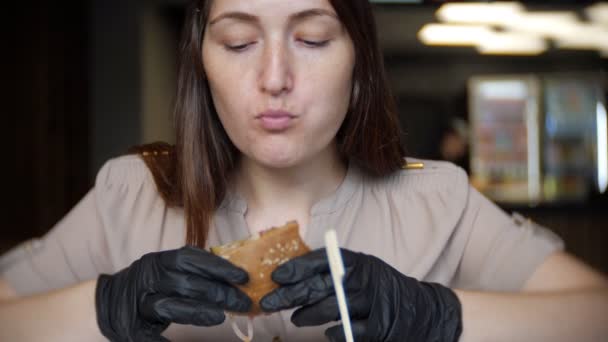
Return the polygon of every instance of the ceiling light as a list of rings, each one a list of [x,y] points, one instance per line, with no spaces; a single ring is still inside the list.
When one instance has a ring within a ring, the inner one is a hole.
[[[599,24],[603,25],[608,26],[608,3],[597,3],[586,8],[585,13],[590,20]]]
[[[549,38],[553,38],[559,36],[571,34],[580,23],[576,14],[572,12],[559,11],[561,12],[545,12],[523,13],[509,21],[506,21],[503,25],[503,27],[513,31],[532,33]]]
[[[486,26],[466,25],[444,24],[425,24],[418,33],[418,37],[424,44],[429,45],[465,46],[475,46],[492,34],[492,30]]]
[[[520,3],[514,2],[497,2],[495,3],[449,3],[441,6],[436,13],[437,18],[441,21],[452,23],[469,23],[480,24],[499,25],[512,20],[526,10]]]
[[[586,8],[585,12],[590,22],[581,21],[577,13],[573,11],[527,11],[520,2],[493,2],[491,3],[450,3],[442,5],[436,12],[437,18],[447,24],[427,24],[418,33],[418,38],[427,45],[468,46],[475,46],[481,54],[520,54],[533,55],[542,53],[548,49],[548,42],[542,38],[553,40],[560,49],[598,50],[603,57],[608,58],[608,2],[597,3]],[[494,28],[502,29],[498,33]]]
[[[608,27],[604,27],[596,24],[581,24],[571,27],[569,31],[560,32],[553,37],[556,41],[558,47],[566,49],[600,50],[608,50]]]
[[[495,32],[477,44],[477,49],[480,53],[485,54],[523,55],[537,55],[543,53],[548,49],[548,45],[542,37],[522,33],[508,32]]]

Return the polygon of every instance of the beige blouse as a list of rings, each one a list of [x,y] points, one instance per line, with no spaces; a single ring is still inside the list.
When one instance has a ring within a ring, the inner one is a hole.
[[[465,171],[449,163],[424,160],[424,169],[402,170],[382,179],[372,179],[351,163],[344,180],[335,193],[315,204],[311,212],[311,219],[303,239],[313,249],[323,247],[323,234],[326,229],[335,228],[342,247],[375,255],[408,276],[461,289],[504,291],[517,291],[551,252],[563,249],[562,241],[550,231],[516,215],[509,216],[470,186]],[[148,252],[178,248],[185,243],[185,224],[182,210],[167,207],[158,193],[150,171],[138,156],[132,155],[114,159],[106,163],[98,174],[95,186],[63,219],[44,236],[24,243],[0,257],[0,275],[22,296],[64,287],[97,277],[101,273],[117,272]],[[249,236],[244,215],[248,206],[241,196],[230,193],[215,214],[208,241],[209,246],[223,244]],[[254,341],[309,341],[324,340],[323,333],[326,326],[299,329],[290,323],[291,310],[254,319]],[[164,335],[174,341],[238,341],[227,320],[223,325],[206,328],[172,324]]]

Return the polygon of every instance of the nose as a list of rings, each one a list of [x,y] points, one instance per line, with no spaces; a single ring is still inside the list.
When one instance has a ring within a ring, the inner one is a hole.
[[[293,81],[292,68],[288,48],[282,42],[274,42],[265,46],[265,48],[262,56],[260,76],[260,87],[263,92],[274,96],[278,96],[291,90],[293,85]]]

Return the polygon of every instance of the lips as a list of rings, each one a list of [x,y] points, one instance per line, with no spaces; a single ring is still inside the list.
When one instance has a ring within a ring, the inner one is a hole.
[[[294,122],[297,116],[289,112],[281,110],[268,110],[261,113],[256,116],[256,120],[260,125],[264,129],[270,131],[282,131],[288,129]]]

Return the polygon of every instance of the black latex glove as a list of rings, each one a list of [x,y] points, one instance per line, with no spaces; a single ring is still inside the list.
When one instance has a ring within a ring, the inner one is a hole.
[[[405,276],[378,258],[364,254],[341,249],[345,270],[344,287],[355,341],[457,341],[462,331],[460,302],[453,291],[439,284],[420,282],[413,278]],[[273,272],[272,279],[282,286],[263,298],[260,303],[263,310],[269,312],[302,306],[292,314],[292,322],[297,326],[312,326],[340,320],[339,310],[325,250],[319,249],[285,263]],[[332,341],[345,341],[342,325],[327,328],[325,334]]]
[[[248,280],[248,274],[222,258],[200,249],[192,247],[184,247],[180,249],[146,254],[123,270],[113,275],[101,275],[98,279],[96,290],[96,301],[97,321],[102,334],[112,341],[169,341],[160,335],[171,322],[201,326],[210,326],[222,323],[225,319],[224,310],[238,312],[248,312],[252,303],[249,297],[230,284],[245,284]]]

